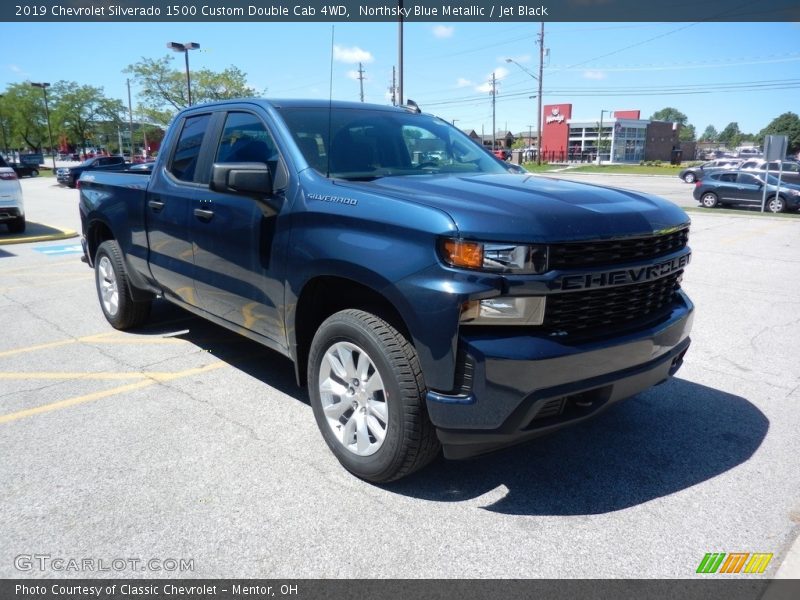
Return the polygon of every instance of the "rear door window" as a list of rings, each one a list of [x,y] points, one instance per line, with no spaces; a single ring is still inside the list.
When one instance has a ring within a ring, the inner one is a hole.
[[[185,118],[182,129],[168,170],[179,180],[186,182],[194,181],[197,164],[201,149],[204,135],[208,128],[210,117],[209,113]]]

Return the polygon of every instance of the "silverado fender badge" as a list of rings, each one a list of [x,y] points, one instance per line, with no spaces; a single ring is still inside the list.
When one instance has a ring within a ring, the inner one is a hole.
[[[354,206],[358,204],[358,200],[356,199],[338,196],[317,194],[318,193],[309,193],[308,198],[312,200],[317,200],[327,202],[343,204],[347,205]]]

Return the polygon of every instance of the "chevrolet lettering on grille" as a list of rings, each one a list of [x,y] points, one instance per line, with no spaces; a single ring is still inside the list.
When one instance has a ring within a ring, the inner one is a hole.
[[[690,262],[691,252],[654,265],[586,274],[564,276],[560,280],[560,289],[564,291],[584,290],[646,282],[661,278],[684,268]]]

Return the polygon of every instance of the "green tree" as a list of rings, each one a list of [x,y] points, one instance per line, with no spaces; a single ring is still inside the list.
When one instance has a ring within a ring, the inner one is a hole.
[[[52,121],[63,134],[72,142],[78,144],[85,149],[90,138],[94,139],[101,131],[105,133],[109,127],[114,128],[122,122],[120,115],[124,113],[124,106],[120,100],[113,100],[105,97],[102,89],[88,85],[80,85],[74,82],[61,81],[53,85],[54,104],[52,114]]]
[[[175,112],[188,106],[188,97],[185,70],[173,68],[173,56],[168,55],[158,59],[143,58],[138,62],[127,67],[124,72],[132,75],[134,81],[140,88],[138,95],[142,100],[140,110],[150,122],[166,125]],[[231,66],[221,72],[215,72],[208,69],[191,70],[192,103],[198,103],[235,98],[257,96],[258,92],[246,84],[246,74],[235,66]]]
[[[676,122],[683,126],[687,126],[688,117],[683,113],[677,109],[672,107],[666,107],[652,114],[650,120],[673,122]]]
[[[9,147],[19,150],[28,148],[40,151],[48,139],[46,115],[42,90],[31,86],[29,82],[10,84],[4,92],[4,103],[9,109],[8,114],[3,116],[8,126],[7,133]]]
[[[717,141],[718,137],[719,137],[719,133],[713,125],[708,125],[701,136],[700,140],[703,141],[712,142]]]
[[[6,94],[0,94],[0,144],[3,144],[0,147],[3,153],[8,153],[10,148],[9,144],[11,132],[11,114],[13,110],[13,107],[7,99]]]
[[[687,124],[679,128],[679,137],[680,141],[687,141],[685,142],[695,141],[696,137],[696,131],[694,126],[690,124]]]
[[[792,154],[800,152],[800,118],[795,112],[786,112],[772,120],[758,135],[762,141],[766,135],[786,135],[788,139],[787,153]]]
[[[734,148],[739,145],[742,138],[742,133],[740,130],[737,122],[730,122],[720,133],[717,140],[730,148]]]

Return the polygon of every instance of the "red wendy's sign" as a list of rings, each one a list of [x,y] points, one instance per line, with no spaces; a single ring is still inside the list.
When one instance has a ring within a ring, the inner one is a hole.
[[[569,129],[568,120],[572,118],[572,104],[555,104],[543,106],[542,131],[542,152],[559,151],[566,150],[569,136]]]

